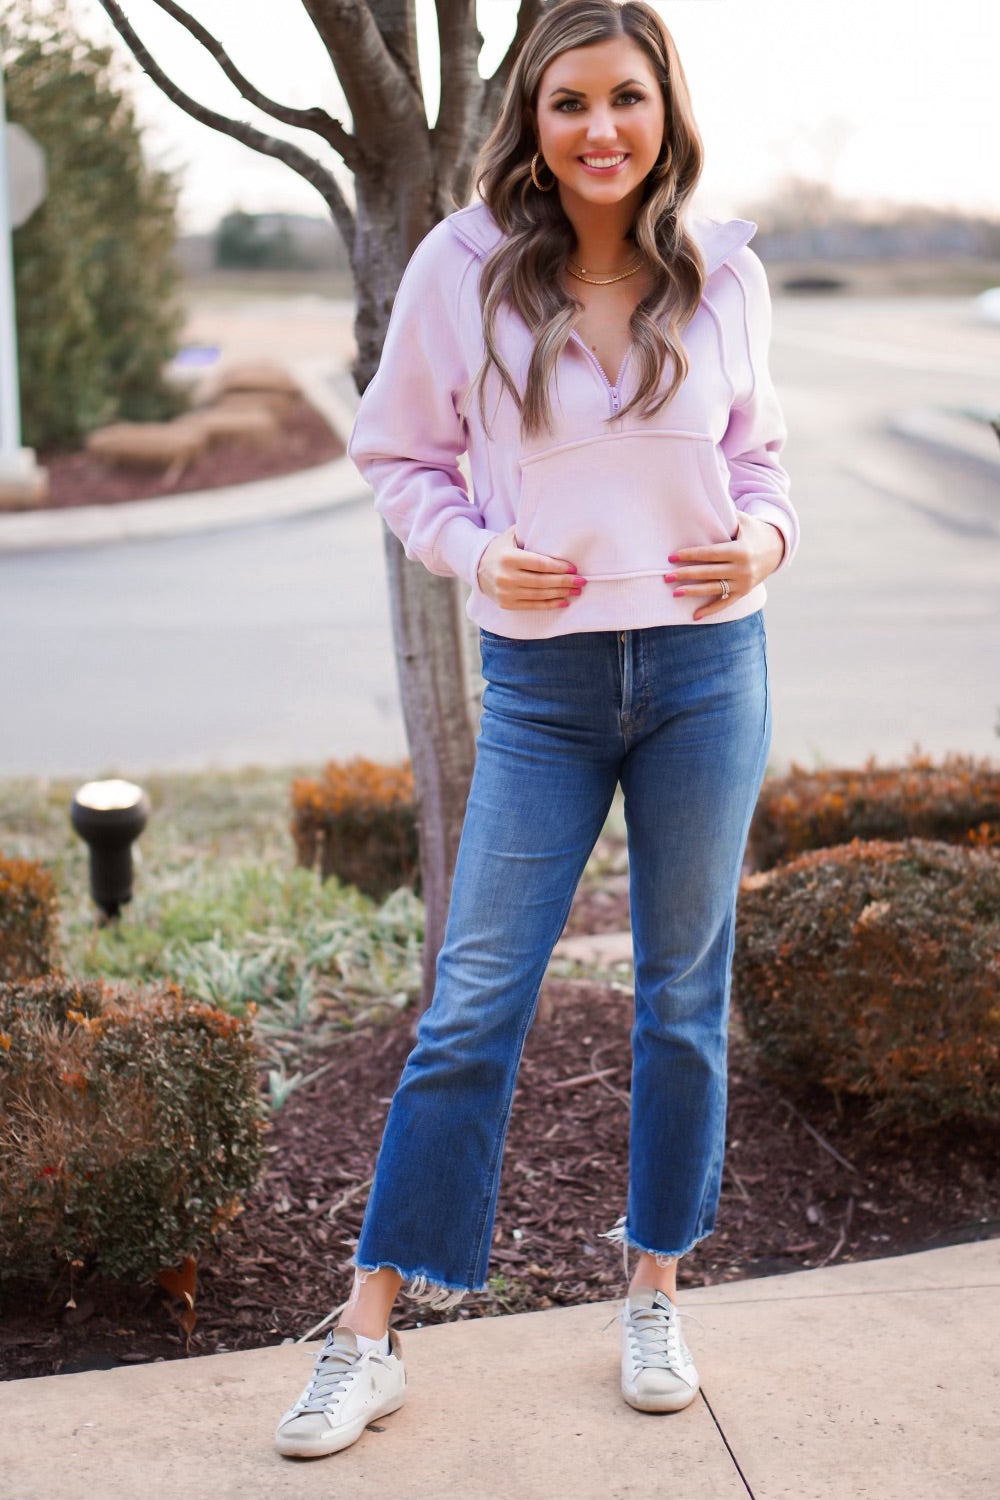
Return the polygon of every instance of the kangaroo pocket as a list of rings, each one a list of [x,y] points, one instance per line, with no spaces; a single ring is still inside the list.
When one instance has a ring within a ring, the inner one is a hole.
[[[610,580],[661,573],[675,548],[725,542],[735,534],[738,516],[719,469],[712,439],[702,434],[673,431],[616,432],[551,448],[520,460],[521,486],[516,516],[516,540],[526,549],[571,561],[587,578]]]

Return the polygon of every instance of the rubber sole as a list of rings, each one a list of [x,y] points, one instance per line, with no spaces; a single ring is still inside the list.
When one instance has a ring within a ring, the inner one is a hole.
[[[681,1392],[642,1396],[629,1394],[622,1386],[623,1398],[628,1405],[637,1411],[656,1413],[671,1412],[683,1410],[695,1400],[700,1390],[700,1386]]]
[[[360,1417],[350,1424],[337,1429],[331,1429],[326,1436],[308,1439],[282,1435],[280,1430],[276,1433],[275,1442],[278,1453],[285,1457],[303,1459],[323,1457],[341,1451],[356,1442],[371,1423],[398,1410],[405,1403],[406,1393],[405,1389],[396,1396]]]

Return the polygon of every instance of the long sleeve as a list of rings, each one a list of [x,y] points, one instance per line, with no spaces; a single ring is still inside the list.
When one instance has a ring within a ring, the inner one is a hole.
[[[768,359],[771,330],[771,306],[766,274],[758,257],[746,247],[733,257],[729,266],[743,290],[746,378],[731,411],[730,419],[721,444],[731,475],[730,492],[737,509],[773,524],[780,532],[786,546],[780,567],[789,564],[798,545],[799,529],[796,514],[788,499],[789,477],[779,458],[786,439],[786,426],[769,371]]]
[[[363,395],[348,448],[349,456],[374,491],[376,509],[403,544],[408,557],[421,562],[434,574],[455,575],[473,585],[480,557],[496,533],[486,529],[457,463],[466,446],[465,429],[457,407],[460,396],[471,379],[461,340],[460,318],[466,278],[478,279],[478,263],[442,222],[421,242],[411,258],[398,289],[378,371]]]

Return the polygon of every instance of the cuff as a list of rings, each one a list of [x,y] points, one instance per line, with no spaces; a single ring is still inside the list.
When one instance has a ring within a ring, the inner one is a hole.
[[[775,572],[785,568],[790,564],[797,545],[797,530],[787,511],[763,497],[752,497],[745,503],[740,504],[739,509],[744,513],[773,525],[781,534],[784,545],[783,555]]]
[[[475,588],[479,562],[486,549],[499,533],[482,527],[459,515],[451,518],[439,533],[435,548],[435,555],[448,570],[471,586]]]

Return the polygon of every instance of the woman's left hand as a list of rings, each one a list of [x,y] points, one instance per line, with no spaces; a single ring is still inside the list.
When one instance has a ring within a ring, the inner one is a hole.
[[[737,599],[745,595],[775,571],[784,556],[784,539],[776,526],[746,513],[740,513],[737,535],[734,540],[712,545],[677,549],[668,560],[677,566],[664,575],[666,583],[674,583],[674,596],[707,599],[692,615],[695,622],[728,608]],[[728,593],[723,597],[722,580],[728,583]]]

